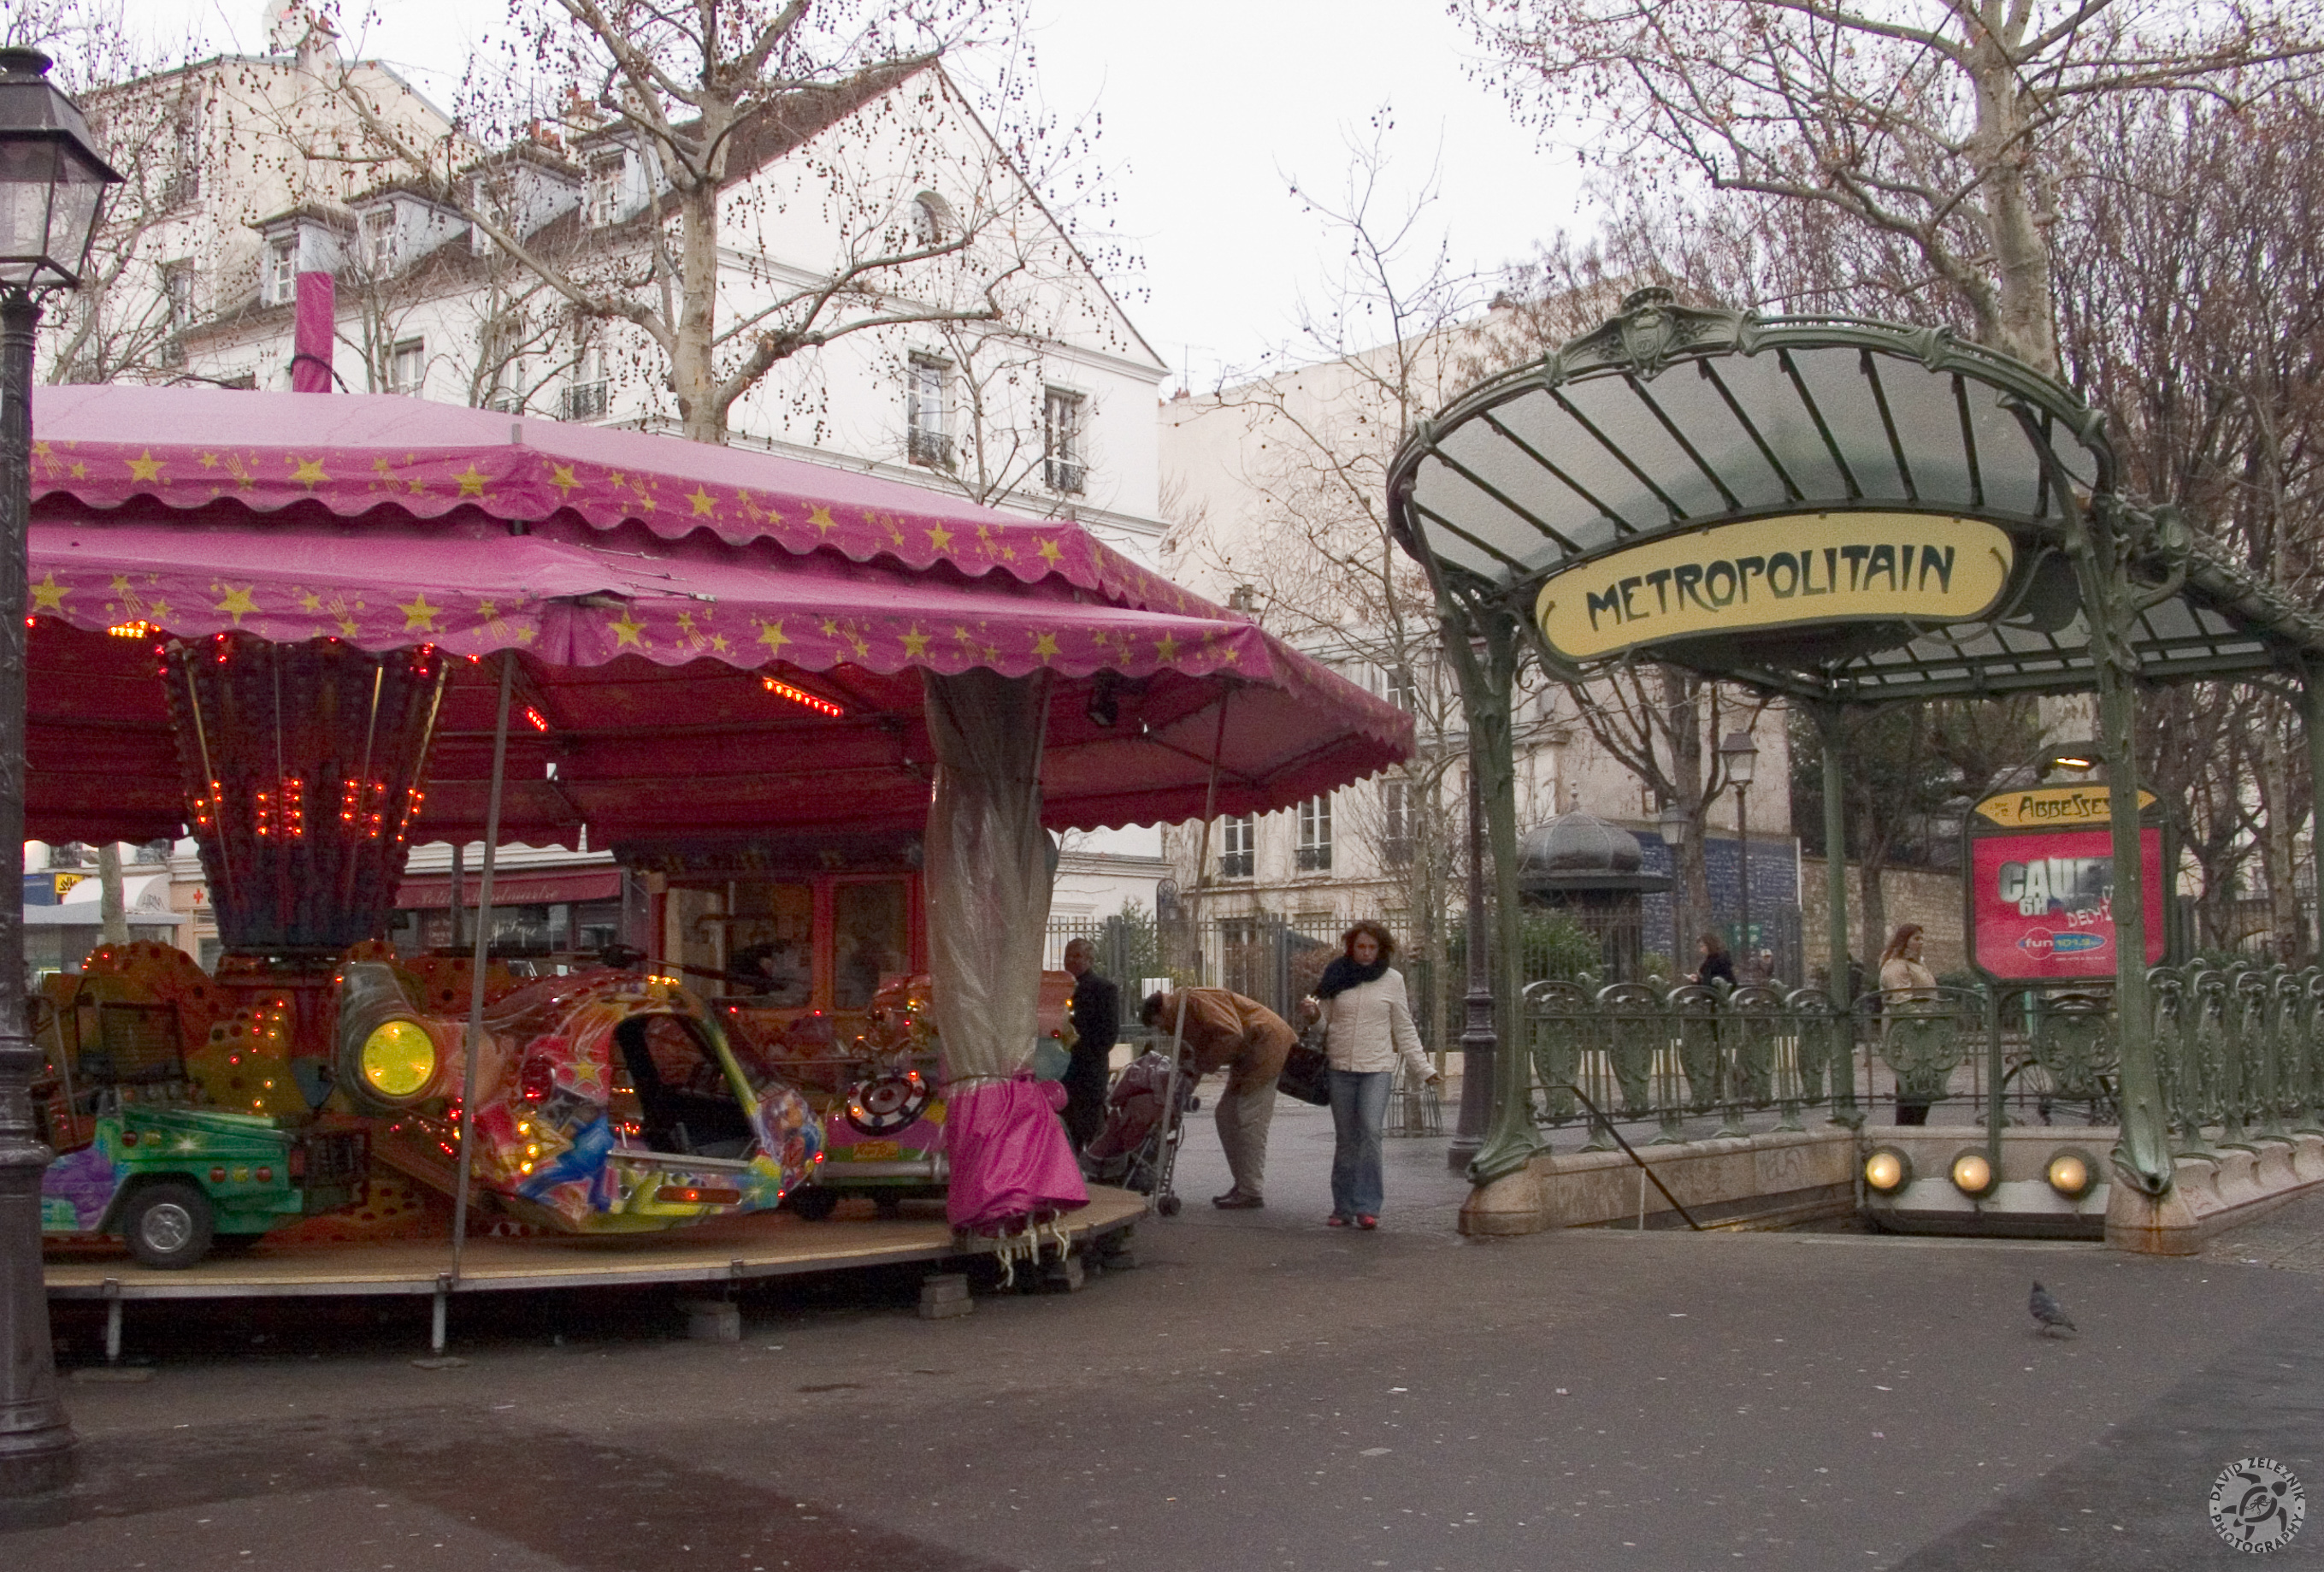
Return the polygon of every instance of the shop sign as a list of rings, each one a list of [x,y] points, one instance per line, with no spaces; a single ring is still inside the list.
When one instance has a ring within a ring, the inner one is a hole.
[[[2110,793],[2104,786],[2034,789],[1990,796],[1975,805],[1975,814],[1995,825],[2012,829],[2091,825],[2105,826],[2110,821]],[[2142,790],[2138,795],[2142,815],[2158,800],[2152,792]]]
[[[2015,560],[2011,537],[1990,523],[1948,515],[1849,511],[1752,520],[1650,541],[1553,575],[1536,598],[1536,617],[1550,645],[1574,660],[1593,660],[1644,645],[1700,636],[1840,622],[1893,621],[1955,624],[1987,616],[1999,601]]]

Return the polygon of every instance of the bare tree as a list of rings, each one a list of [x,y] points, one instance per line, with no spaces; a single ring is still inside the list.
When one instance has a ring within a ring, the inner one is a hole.
[[[50,382],[97,383],[168,376],[175,337],[190,320],[192,276],[172,274],[152,255],[152,233],[196,194],[204,155],[198,134],[208,92],[199,79],[169,70],[182,56],[145,42],[130,30],[121,0],[23,0],[0,18],[0,41],[42,49],[54,57],[53,79],[83,105],[94,134],[123,182],[111,190],[79,289],[53,304],[43,318],[45,375]]]
[[[558,293],[578,317],[625,326],[642,340],[637,356],[648,385],[667,389],[687,437],[723,440],[734,406],[788,358],[858,332],[917,325],[1010,322],[1023,275],[1065,264],[1071,243],[1031,189],[1078,162],[1087,140],[1020,114],[1022,18],[1013,0],[792,0],[778,8],[752,0],[558,0],[544,6],[513,1],[501,56],[473,64],[462,97],[462,134],[450,143],[427,143],[397,128],[349,73],[339,86],[381,152]],[[586,169],[593,195],[573,224],[533,234],[477,196],[474,175],[493,166],[482,149],[515,143],[544,123]],[[990,105],[1015,118],[989,130],[939,63],[949,52],[991,45],[1003,61]],[[770,259],[798,253],[771,237],[774,231],[829,236],[835,254],[807,272]],[[750,181],[783,160],[786,178]]]
[[[2192,8],[2154,0],[1904,0],[1857,7],[1839,0],[1466,0],[1462,7],[1497,60],[1498,79],[1522,110],[1548,125],[1570,116],[1608,132],[1592,156],[1628,177],[1748,193],[1837,223],[1865,247],[1890,246],[1921,275],[1896,281],[1938,300],[1940,319],[1964,315],[1976,338],[2047,371],[2058,365],[2053,243],[2074,137],[2085,121],[2124,96],[2198,93],[2233,102],[2253,98],[2311,69],[2319,46],[2311,14],[2297,5]]]

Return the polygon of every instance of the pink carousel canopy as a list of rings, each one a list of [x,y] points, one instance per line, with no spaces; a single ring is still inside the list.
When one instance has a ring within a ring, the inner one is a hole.
[[[927,818],[930,769],[919,671],[1054,672],[1043,767],[1045,818],[1054,828],[1177,820],[1199,815],[1216,745],[1221,812],[1275,809],[1370,775],[1409,753],[1412,720],[1229,612],[1140,569],[1070,522],[1028,522],[889,481],[762,454],[401,399],[106,386],[42,389],[35,405],[28,832],[54,838],[144,838],[177,833],[186,809],[155,662],[158,643],[241,632],[281,644],[329,638],[376,651],[426,643],[461,657],[439,723],[419,837],[474,838],[484,818],[498,651],[515,652],[519,676],[502,837],[540,845],[715,833],[916,827]]]

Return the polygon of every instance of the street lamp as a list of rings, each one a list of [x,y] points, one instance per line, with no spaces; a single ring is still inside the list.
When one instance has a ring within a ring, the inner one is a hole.
[[[1680,865],[1681,855],[1690,827],[1690,816],[1682,804],[1674,800],[1662,809],[1657,820],[1660,836],[1669,851],[1673,881],[1670,893],[1673,935],[1672,966],[1674,981],[1683,978],[1686,972],[1684,947],[1687,939],[1684,907],[1685,887]]]
[[[1725,763],[1729,779],[1737,790],[1739,906],[1738,939],[1741,947],[1756,955],[1751,926],[1748,880],[1748,788],[1754,778],[1757,747],[1749,730],[1738,730],[1729,735],[1718,746]]]
[[[0,48],[0,847],[21,847],[23,838],[27,569],[33,348],[42,298],[52,289],[78,287],[91,246],[106,186],[122,179],[101,158],[78,107],[45,79],[51,60],[35,49]],[[41,1253],[41,1184],[51,1153],[36,1138],[28,1089],[41,1055],[26,1031],[22,903],[0,899],[0,1528],[57,1494],[70,1476],[75,1440],[56,1387]]]

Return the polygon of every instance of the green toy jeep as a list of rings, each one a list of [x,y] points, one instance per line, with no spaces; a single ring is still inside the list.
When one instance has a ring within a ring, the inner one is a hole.
[[[36,1135],[58,1154],[43,1174],[42,1198],[42,1231],[51,1236],[117,1234],[149,1268],[189,1268],[216,1250],[244,1248],[282,1223],[359,1202],[365,1191],[369,1151],[364,1131],[215,1107],[187,1072],[175,1011],[161,1005],[105,1001],[65,1010],[37,999],[33,1023],[45,1064],[32,1088]]]
[[[367,1137],[359,1130],[296,1132],[275,1119],[205,1107],[127,1104],[96,1117],[92,1141],[53,1160],[42,1178],[42,1228],[47,1234],[119,1234],[142,1264],[162,1269],[192,1266],[216,1249],[245,1247],[282,1222],[356,1203],[364,1194],[367,1164]]]

